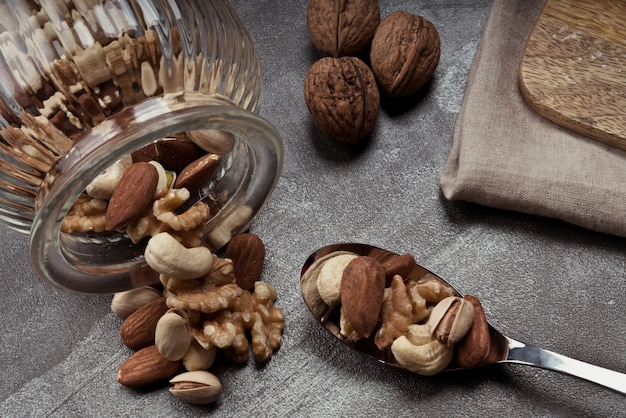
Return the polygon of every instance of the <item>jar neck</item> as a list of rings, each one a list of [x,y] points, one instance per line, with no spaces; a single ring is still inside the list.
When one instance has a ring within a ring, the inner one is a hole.
[[[225,198],[204,228],[204,238],[207,246],[215,250],[227,243],[233,235],[247,229],[251,220],[266,201],[275,186],[282,167],[282,142],[274,127],[256,114],[238,107],[223,96],[184,92],[168,94],[147,100],[123,110],[92,129],[65,155],[47,175],[36,199],[36,214],[30,234],[30,255],[33,266],[38,275],[54,286],[67,291],[83,293],[110,293],[144,285],[143,280],[145,242],[133,243],[123,233],[117,232],[94,234],[68,234],[61,231],[61,224],[73,203],[95,177],[117,161],[137,150],[160,139],[184,132],[216,129],[232,133],[235,139],[234,150],[223,156],[222,168],[212,187]]]

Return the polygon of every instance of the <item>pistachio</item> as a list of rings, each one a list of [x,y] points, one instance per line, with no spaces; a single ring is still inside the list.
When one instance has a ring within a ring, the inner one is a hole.
[[[191,340],[191,332],[187,315],[182,311],[170,309],[158,321],[155,332],[155,344],[160,353],[169,360],[174,361],[182,359],[189,348]]]
[[[213,346],[206,348],[202,347],[198,341],[193,337],[189,348],[183,357],[183,364],[186,370],[190,371],[207,370],[214,362],[217,352],[217,347]]]
[[[470,301],[455,296],[451,296],[444,299],[435,306],[432,311],[427,323],[430,331],[433,336],[443,344],[450,346],[462,339],[471,327],[474,319],[475,311],[474,307]]]
[[[123,319],[127,318],[132,313],[154,299],[161,297],[161,293],[155,288],[148,286],[137,288],[122,292],[114,293],[111,303],[111,310],[119,317]]]
[[[215,402],[218,398],[221,390],[221,383],[216,376],[209,372],[205,371],[190,371],[178,375],[171,379],[170,382],[174,386],[169,389],[173,395],[184,401],[195,404],[207,404]]]

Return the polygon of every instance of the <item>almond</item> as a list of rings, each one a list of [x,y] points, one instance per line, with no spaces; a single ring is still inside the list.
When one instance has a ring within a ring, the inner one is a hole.
[[[158,161],[158,149],[156,143],[152,143],[143,147],[138,150],[134,151],[131,155],[132,155],[132,161],[135,163],[139,162],[143,162]]]
[[[341,286],[341,294],[342,314],[355,332],[360,338],[367,338],[374,330],[378,322],[382,305],[385,286],[385,273],[379,262],[369,256],[359,256],[350,262],[343,271]]]
[[[459,367],[468,368],[474,367],[484,362],[489,354],[490,350],[490,336],[489,325],[485,314],[479,299],[473,295],[465,295],[464,299],[468,300],[474,306],[475,312],[473,324],[465,336],[456,345],[455,354],[456,358],[456,362]]]
[[[260,280],[261,274],[266,253],[264,244],[260,237],[254,234],[248,233],[242,233],[234,236],[228,244],[225,253],[225,257],[232,260],[237,285],[245,290],[252,290],[256,281]]]
[[[117,378],[118,382],[124,386],[134,388],[144,387],[168,379],[178,372],[182,364],[182,360],[171,361],[166,358],[160,353],[155,345],[151,345],[138,351],[131,356],[119,367]]]
[[[185,188],[192,193],[200,189],[207,184],[217,169],[219,165],[221,158],[218,154],[206,154],[188,165],[179,173],[174,184],[174,188]]]
[[[163,166],[170,170],[178,172],[191,163],[205,154],[205,151],[190,140],[178,138],[173,138],[160,141],[156,143],[159,161]]]
[[[386,280],[386,285],[389,286],[391,284],[392,280],[395,275],[400,275],[405,281],[414,268],[417,266],[414,256],[410,254],[405,254],[401,255],[396,255],[388,259],[381,264],[385,272]]]
[[[106,211],[105,224],[107,230],[115,230],[123,227],[131,221],[140,217],[143,212],[152,204],[153,198],[159,179],[158,171],[154,166],[146,162],[139,162],[131,165],[125,172],[113,192]]]
[[[135,311],[126,318],[122,324],[120,331],[120,335],[123,343],[129,348],[133,350],[138,350],[155,343],[155,334],[156,326],[159,320],[168,310],[165,297],[160,297],[148,303]]]

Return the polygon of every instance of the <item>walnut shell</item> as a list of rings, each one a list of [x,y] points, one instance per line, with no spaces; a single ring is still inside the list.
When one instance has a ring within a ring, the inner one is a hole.
[[[380,98],[374,76],[368,66],[362,61],[355,57],[325,57],[315,62],[311,67],[306,76],[304,86],[304,100],[315,123],[323,133],[336,141],[355,144],[370,134],[375,125],[380,105]]]
[[[355,55],[361,52],[369,45],[380,22],[380,10],[377,0],[310,0],[307,9],[307,27],[312,43],[321,53],[335,57]]]
[[[435,26],[428,20],[420,16],[401,11],[389,15],[379,24],[372,41],[370,53],[370,65],[382,92],[389,97],[400,97],[407,96],[415,92],[427,82],[433,75],[439,62],[440,54],[440,38]]]

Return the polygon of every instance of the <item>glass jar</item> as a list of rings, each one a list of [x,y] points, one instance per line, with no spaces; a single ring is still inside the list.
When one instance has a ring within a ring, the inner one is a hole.
[[[283,152],[281,139],[275,128],[257,114],[261,89],[259,58],[248,34],[226,0],[175,0],[164,2],[145,0],[25,0],[0,3],[0,220],[9,227],[29,234],[30,258],[36,273],[49,283],[64,290],[85,293],[111,293],[146,284],[155,277],[147,274],[143,256],[146,240],[134,241],[122,230],[88,230],[65,232],[61,226],[69,211],[95,177],[119,161],[169,137],[185,141],[215,133],[227,138],[228,150],[213,150],[211,143],[203,151],[220,153],[220,165],[208,181],[192,193],[189,203],[203,201],[211,208],[211,216],[202,226],[202,243],[215,251],[228,242],[234,234],[245,231],[276,185],[282,166]]]

